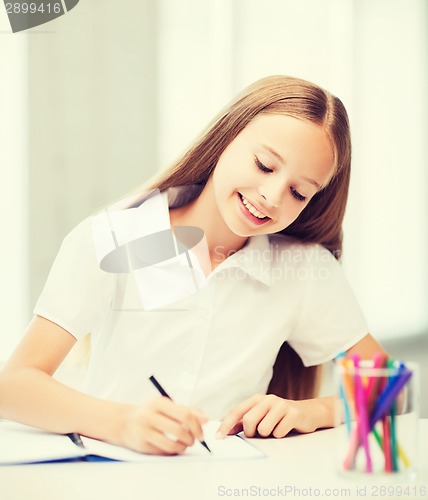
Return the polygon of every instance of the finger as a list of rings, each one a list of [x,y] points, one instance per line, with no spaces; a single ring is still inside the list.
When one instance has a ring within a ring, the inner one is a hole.
[[[293,408],[290,408],[286,415],[282,419],[275,428],[272,433],[275,438],[282,438],[289,434],[296,426],[297,422],[297,415]]]
[[[264,398],[244,415],[242,420],[243,424],[243,430],[246,437],[254,437],[257,433],[260,422],[264,419],[271,409],[272,402],[269,398]]]
[[[145,442],[141,444],[141,446],[130,448],[137,452],[146,454],[155,455],[164,454],[164,452],[160,449],[149,443],[145,441]]]
[[[179,441],[170,438],[163,433],[153,429],[148,435],[146,439],[148,444],[159,450],[158,452],[167,455],[175,455],[183,452],[187,447],[186,445]]]
[[[192,407],[191,412],[194,414],[201,424],[205,423],[208,421],[208,417],[200,410]]]
[[[150,425],[157,431],[174,437],[174,439],[180,442],[186,446],[192,446],[194,443],[195,436],[187,426],[183,425],[176,421],[168,417],[161,414],[157,414],[150,422]]]
[[[178,440],[173,436],[169,437],[162,432],[150,426],[149,422],[146,423],[143,433],[136,433],[132,442],[129,447],[134,450],[141,453],[171,455],[180,453],[186,449],[186,445]]]
[[[158,411],[165,416],[172,420],[174,420],[180,424],[184,428],[188,429],[194,438],[203,439],[203,432],[201,423],[199,417],[195,415],[194,410],[184,406],[178,405],[168,398],[161,398],[157,400],[158,402]]]
[[[198,416],[191,412],[189,418],[186,423],[186,426],[194,437],[199,440],[204,440],[204,438],[202,424]]]
[[[228,413],[219,427],[216,434],[216,438],[222,438],[229,434],[233,428],[241,422],[244,415],[259,401],[262,396],[258,395],[255,395],[241,403]]]
[[[271,404],[263,418],[261,418],[257,426],[257,432],[260,436],[264,437],[268,437],[273,433],[277,426],[282,420],[289,410],[287,403],[283,400],[277,398]]]
[[[155,454],[157,455],[162,453],[161,450],[148,443],[143,443],[140,447],[130,448],[134,451],[141,453],[148,454]]]
[[[243,425],[242,421],[241,421],[236,424],[235,424],[233,428],[229,430],[228,435],[233,435],[243,431]]]
[[[243,431],[243,428],[242,421],[237,422],[231,429],[230,428],[226,435],[227,436],[238,434],[238,433]],[[215,434],[216,439],[223,439],[225,436],[222,431],[220,425]]]

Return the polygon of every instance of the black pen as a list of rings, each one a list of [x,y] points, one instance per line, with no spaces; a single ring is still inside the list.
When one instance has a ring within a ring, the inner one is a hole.
[[[84,448],[84,445],[78,433],[69,433],[67,434],[66,434],[74,444],[80,447]]]
[[[167,393],[164,389],[159,383],[153,375],[149,377],[149,379],[153,384],[162,396],[166,397],[171,400],[173,399],[167,394]],[[200,443],[211,453],[212,453],[210,449],[204,440],[199,440]]]

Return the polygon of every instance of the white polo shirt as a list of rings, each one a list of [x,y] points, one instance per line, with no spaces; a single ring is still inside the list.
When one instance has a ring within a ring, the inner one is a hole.
[[[159,395],[147,379],[154,374],[176,402],[199,407],[211,418],[220,419],[237,404],[256,393],[265,393],[272,375],[272,366],[281,345],[286,339],[308,366],[326,362],[356,343],[368,333],[368,327],[341,268],[335,258],[323,246],[302,243],[281,235],[250,237],[245,247],[226,259],[206,277],[201,271],[196,258],[192,256],[193,269],[197,274],[198,288],[175,298],[170,289],[178,286],[167,284],[190,271],[183,254],[159,263],[134,273],[109,273],[100,268],[100,251],[94,239],[95,218],[91,216],[78,225],[64,240],[34,312],[61,326],[78,340],[91,332],[91,356],[85,387],[87,393],[100,397],[139,405]],[[170,227],[168,210],[159,209],[159,205],[147,203],[138,208],[138,219],[144,227],[144,220],[159,223],[159,228]],[[191,188],[168,191],[171,206],[186,203],[194,194]],[[152,289],[154,298],[147,308],[144,304]],[[162,302],[162,286],[167,299]],[[159,286],[159,275],[165,278]]]

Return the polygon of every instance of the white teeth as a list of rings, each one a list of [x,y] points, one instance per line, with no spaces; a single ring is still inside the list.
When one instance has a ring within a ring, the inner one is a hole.
[[[242,201],[245,206],[251,214],[260,219],[263,219],[267,217],[266,215],[258,211],[245,197],[241,195]]]

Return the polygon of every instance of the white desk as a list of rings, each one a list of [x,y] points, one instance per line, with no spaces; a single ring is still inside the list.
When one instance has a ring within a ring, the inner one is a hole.
[[[281,440],[255,440],[255,444],[267,454],[269,458],[241,461],[222,461],[150,463],[139,464],[123,463],[69,463],[0,467],[0,500],[69,500],[73,499],[90,500],[162,499],[195,500],[230,498],[317,498],[327,497],[352,499],[373,498],[389,500],[393,498],[410,499],[428,499],[428,420],[420,420],[420,464],[418,477],[415,482],[399,482],[387,483],[395,486],[410,487],[410,495],[380,494],[379,487],[386,482],[374,480],[358,483],[338,477],[335,470],[334,429],[322,430],[312,434],[291,436]],[[236,489],[240,490],[249,489],[247,496],[238,496]]]

